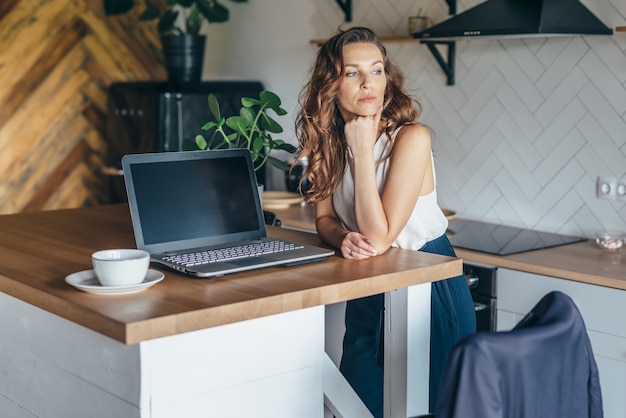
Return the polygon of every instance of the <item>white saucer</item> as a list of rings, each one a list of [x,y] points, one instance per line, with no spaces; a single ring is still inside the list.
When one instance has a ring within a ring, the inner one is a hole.
[[[116,295],[127,294],[139,292],[148,288],[159,282],[164,278],[164,274],[160,271],[149,269],[143,282],[135,285],[117,286],[101,286],[93,270],[87,270],[71,274],[65,278],[66,283],[71,285],[78,289],[86,292],[95,294]]]

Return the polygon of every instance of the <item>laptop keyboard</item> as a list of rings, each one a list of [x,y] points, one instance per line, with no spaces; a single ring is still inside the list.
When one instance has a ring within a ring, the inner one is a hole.
[[[218,262],[232,261],[237,259],[253,257],[280,252],[290,251],[303,248],[302,245],[279,240],[274,240],[270,241],[265,241],[261,243],[249,244],[212,250],[207,250],[163,257],[163,260],[187,267]]]

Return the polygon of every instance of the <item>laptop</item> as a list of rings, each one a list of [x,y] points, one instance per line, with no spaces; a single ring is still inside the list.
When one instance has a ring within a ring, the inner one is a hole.
[[[214,277],[222,275],[273,266],[289,266],[326,260],[335,252],[329,249],[271,238],[267,234],[256,178],[249,151],[245,149],[224,149],[226,150],[128,154],[121,159],[133,227],[137,248],[148,251],[151,255],[151,261],[195,277]]]

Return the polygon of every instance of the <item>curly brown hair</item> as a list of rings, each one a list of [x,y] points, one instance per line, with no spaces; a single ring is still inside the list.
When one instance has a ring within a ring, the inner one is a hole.
[[[421,113],[421,104],[405,92],[404,83],[404,75],[396,64],[388,58],[386,50],[375,33],[371,29],[363,27],[353,27],[346,30],[341,30],[320,47],[309,80],[303,88],[299,96],[299,110],[296,117],[296,133],[299,143],[299,151],[298,158],[308,158],[308,165],[303,177],[308,179],[311,185],[305,195],[307,203],[314,203],[325,199],[332,195],[340,183],[347,163],[348,149],[344,134],[344,122],[337,106],[336,96],[342,82],[343,68],[343,47],[352,43],[372,43],[382,52],[387,82],[380,125],[385,127],[385,133],[391,138],[390,134],[402,125],[416,121]]]

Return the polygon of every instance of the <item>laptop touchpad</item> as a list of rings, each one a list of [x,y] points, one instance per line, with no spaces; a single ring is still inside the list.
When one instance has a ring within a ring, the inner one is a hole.
[[[250,258],[245,258],[241,259],[228,261],[228,264],[232,264],[237,266],[244,267],[258,264],[259,260],[258,257],[248,257]]]

